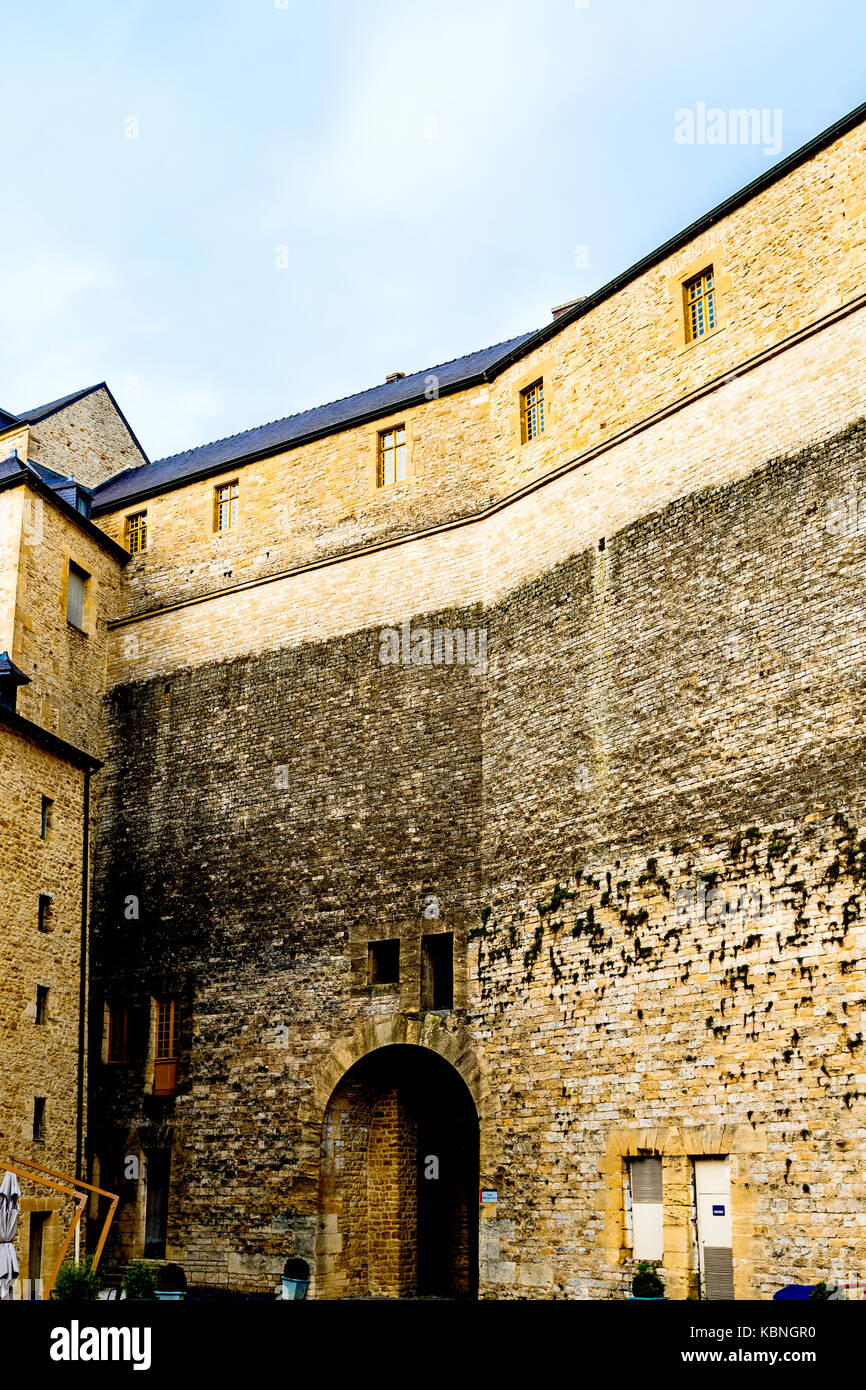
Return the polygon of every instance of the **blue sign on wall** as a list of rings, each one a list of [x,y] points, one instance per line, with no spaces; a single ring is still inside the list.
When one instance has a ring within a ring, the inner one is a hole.
[[[725,1209],[724,1205],[720,1204],[718,1205],[713,1205],[712,1212],[714,1216],[725,1216]]]

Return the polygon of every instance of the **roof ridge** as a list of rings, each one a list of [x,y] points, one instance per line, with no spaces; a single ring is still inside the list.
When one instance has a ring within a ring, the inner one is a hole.
[[[379,383],[328,401],[320,401],[315,405],[228,434],[153,460],[153,464],[164,463],[242,436],[273,425],[282,424],[318,410],[341,404],[376,390],[392,382]],[[515,343],[524,338],[532,336],[537,330],[533,329],[528,331],[427,367],[403,374],[397,381],[426,373],[431,373],[460,361]]]

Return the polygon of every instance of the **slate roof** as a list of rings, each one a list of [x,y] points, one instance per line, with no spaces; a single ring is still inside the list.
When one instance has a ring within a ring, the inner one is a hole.
[[[43,419],[59,411],[102,388],[107,389],[105,381],[96,384],[69,394],[53,401],[20,413],[15,418],[15,423],[26,423],[31,424]]]
[[[436,377],[436,391],[441,395],[479,380],[511,352],[535,335],[531,331],[506,341],[337,400],[153,462],[117,475],[94,490],[95,509],[105,511],[123,503],[146,489],[146,495],[208,473],[216,473],[236,463],[333,433],[341,429],[389,414],[430,398],[430,377]]]
[[[10,659],[6,650],[0,653],[0,680],[4,679],[18,685],[26,683],[30,683],[31,679],[16,665]]]
[[[388,415],[428,399],[428,378],[435,375],[439,395],[491,380],[512,363],[555,336],[601,303],[766,189],[827,146],[866,120],[866,106],[864,102],[604,285],[579,300],[574,301],[544,327],[451,361],[371,388],[351,396],[149,463],[125,470],[94,489],[94,516],[229,468]],[[103,386],[111,394],[104,382],[13,418],[0,410],[0,430],[11,427],[3,421],[34,422]]]

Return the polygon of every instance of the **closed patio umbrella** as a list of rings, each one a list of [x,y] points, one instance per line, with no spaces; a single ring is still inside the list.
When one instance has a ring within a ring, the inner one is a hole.
[[[19,1214],[19,1201],[20,1191],[17,1177],[12,1173],[7,1171],[0,1187],[0,1300],[12,1300],[14,1284],[18,1277],[19,1271],[15,1250],[13,1243],[17,1230]]]

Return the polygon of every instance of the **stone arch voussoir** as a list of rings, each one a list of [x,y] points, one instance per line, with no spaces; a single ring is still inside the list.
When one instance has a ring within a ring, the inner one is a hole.
[[[440,1015],[427,1014],[416,1019],[400,1015],[379,1019],[366,1019],[352,1036],[335,1042],[325,1059],[314,1071],[311,1092],[301,1106],[299,1114],[302,1130],[302,1166],[311,1178],[318,1172],[322,1128],[326,1109],[334,1091],[348,1071],[361,1059],[382,1048],[393,1045],[417,1046],[436,1053],[453,1066],[467,1086],[477,1111],[482,1135],[495,1123],[496,1104],[477,1054],[465,1029],[446,1028]]]

